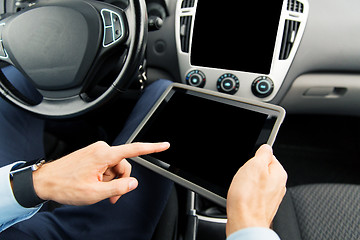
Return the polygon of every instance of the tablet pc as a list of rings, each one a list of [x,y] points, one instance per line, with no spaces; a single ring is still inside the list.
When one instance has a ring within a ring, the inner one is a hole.
[[[233,177],[239,168],[248,160],[253,157],[258,147],[265,143],[272,145],[285,115],[284,109],[278,106],[260,102],[247,100],[225,94],[175,83],[170,86],[159,99],[129,139],[127,143],[136,142],[161,142],[166,141],[170,142],[170,148],[164,152],[131,158],[132,160],[225,207],[227,192]]]

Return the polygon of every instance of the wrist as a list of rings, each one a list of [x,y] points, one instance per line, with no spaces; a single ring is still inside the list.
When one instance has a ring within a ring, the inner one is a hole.
[[[36,171],[35,170],[32,174],[33,180],[33,184],[34,190],[37,196],[41,199],[46,200],[44,201],[50,200],[49,194],[50,190],[50,187],[48,183],[47,184],[48,177],[46,177],[46,170],[48,166],[47,165],[49,164],[46,164]]]
[[[226,226],[226,235],[229,236],[233,233],[237,232],[237,231],[249,228],[270,228],[269,224],[268,224],[264,221],[258,220],[260,219],[250,218],[248,214],[248,217],[242,218],[229,218],[228,216],[228,220]]]

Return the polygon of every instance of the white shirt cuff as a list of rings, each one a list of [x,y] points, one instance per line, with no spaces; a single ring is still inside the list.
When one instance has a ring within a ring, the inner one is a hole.
[[[16,223],[27,219],[33,216],[40,209],[42,205],[38,207],[34,208],[25,208],[20,205],[16,200],[13,194],[10,179],[10,172],[13,167],[18,164],[22,163],[24,162],[17,162],[0,168],[0,213],[1,211],[0,218],[0,232],[4,230],[12,225]]]
[[[252,228],[248,228],[240,230],[230,235],[227,239],[228,240],[260,240],[258,239],[265,240],[280,240],[280,239],[276,233],[272,230],[268,228],[254,227]]]

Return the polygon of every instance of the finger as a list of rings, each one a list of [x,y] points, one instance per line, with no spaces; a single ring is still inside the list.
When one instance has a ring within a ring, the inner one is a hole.
[[[114,204],[119,200],[121,196],[113,196],[115,197],[110,197],[109,199],[110,203]]]
[[[109,159],[113,165],[118,164],[122,159],[126,158],[130,158],[148,154],[159,152],[167,150],[170,146],[171,145],[167,142],[162,142],[164,143],[135,143],[117,146],[112,147],[113,154],[111,159]]]
[[[101,181],[107,182],[119,177],[130,177],[132,167],[130,163],[125,159],[122,159],[118,164],[112,167],[107,168],[103,175],[103,179]]]
[[[112,168],[108,168],[103,174],[102,179],[99,180],[106,182],[107,182],[112,180],[118,176],[117,171]]]
[[[114,167],[114,172],[118,173],[117,174],[117,177],[123,178],[127,178],[130,177],[132,167],[130,163],[125,159],[123,159],[119,164]],[[109,197],[110,203],[114,204],[118,201],[121,196],[119,196]],[[129,189],[133,188],[129,186]]]
[[[116,199],[116,197],[119,197],[137,188],[138,184],[138,183],[137,179],[133,178],[118,178],[120,179],[115,179],[111,181],[107,182],[102,182],[98,184],[98,192],[102,195],[102,199],[111,198]]]
[[[119,177],[130,177],[132,167],[130,163],[125,159],[122,159],[119,164],[115,165],[112,169],[113,169],[112,171]]]

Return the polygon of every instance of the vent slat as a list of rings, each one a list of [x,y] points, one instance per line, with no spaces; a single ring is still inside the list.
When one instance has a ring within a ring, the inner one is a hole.
[[[187,8],[194,7],[194,4],[195,0],[183,0],[181,7],[182,8]]]
[[[281,48],[280,55],[279,59],[281,60],[286,59],[285,54],[286,49],[286,45],[288,34],[289,26],[288,28],[289,22],[290,21],[286,20],[285,23],[283,36]]]
[[[303,13],[304,6],[303,3],[300,2],[296,0],[288,0],[287,6],[287,10],[290,11],[301,13]]]
[[[189,53],[190,37],[191,26],[192,20],[192,16],[185,16],[180,18],[180,34],[181,46],[181,50],[184,52]]]
[[[284,31],[282,41],[280,53],[279,58],[281,60],[286,60],[289,56],[291,52],[296,36],[300,26],[300,22],[290,20],[286,20],[285,23],[284,27]]]

